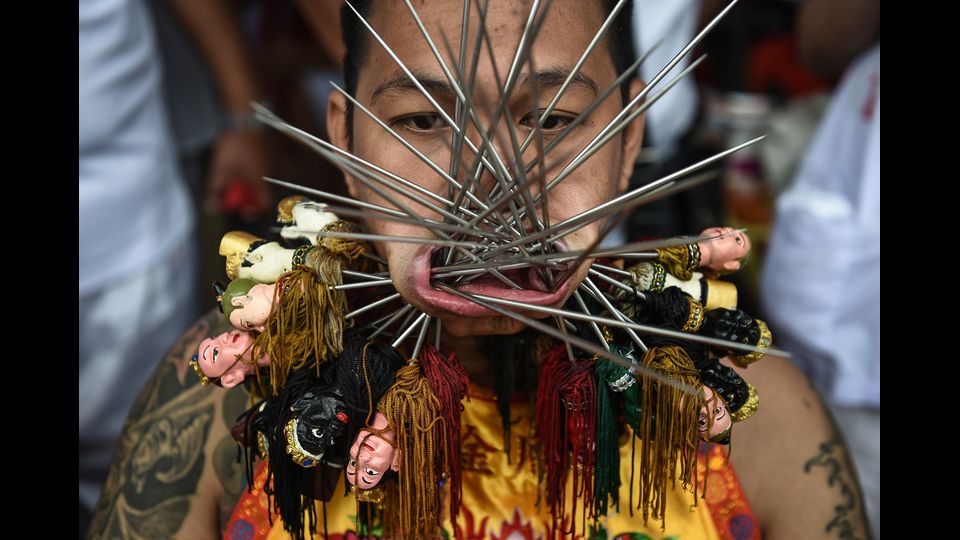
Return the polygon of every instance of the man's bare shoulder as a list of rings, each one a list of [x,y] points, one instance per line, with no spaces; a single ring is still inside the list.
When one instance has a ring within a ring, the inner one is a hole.
[[[219,312],[213,311],[200,319],[181,336],[161,361],[134,404],[115,450],[110,473],[97,506],[88,536],[92,538],[214,538],[219,536],[243,487],[242,467],[236,462],[237,447],[228,433],[236,418],[247,407],[248,394],[240,387],[229,390],[202,386],[188,363],[202,339],[230,329]]]
[[[844,443],[816,392],[807,379],[789,360],[769,356],[746,369],[738,369],[742,376],[757,388],[761,404],[757,413],[734,428],[731,460],[739,476],[751,505],[760,521],[764,538],[804,538],[865,539],[870,537],[863,515],[862,498],[858,482]]]

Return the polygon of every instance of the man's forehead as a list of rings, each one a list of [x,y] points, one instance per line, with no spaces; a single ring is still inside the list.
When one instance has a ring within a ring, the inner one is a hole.
[[[602,22],[601,1],[554,0],[532,44],[533,73],[528,66],[520,66],[517,90],[523,90],[531,82],[549,85],[560,75],[565,76],[578,60]],[[376,2],[367,20],[393,52],[427,89],[439,93],[449,93],[453,91],[427,40],[408,9],[403,2]],[[491,44],[484,43],[477,62],[476,87],[482,88],[491,84],[495,78],[490,56],[494,57],[497,74],[502,81],[513,62],[531,7],[529,2],[491,1],[486,18],[486,28]],[[461,0],[422,3],[415,7],[427,33],[449,69],[455,73],[462,32],[463,4]],[[393,90],[407,90],[410,85],[408,78],[387,51],[363,28],[367,40],[365,56],[358,85],[366,90],[366,98],[375,98]],[[595,48],[582,70],[585,76],[578,77],[574,83],[588,87],[596,85],[595,80],[605,67],[615,77],[607,46]],[[467,45],[468,57],[476,41],[479,17],[475,1],[472,5]],[[543,2],[538,13],[543,15]]]

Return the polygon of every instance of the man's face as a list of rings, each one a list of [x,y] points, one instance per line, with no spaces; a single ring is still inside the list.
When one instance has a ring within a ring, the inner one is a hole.
[[[233,330],[214,337],[202,340],[198,348],[197,361],[204,374],[211,379],[222,376],[226,371],[232,367],[242,366],[237,360],[239,356],[247,352],[253,343],[253,338],[248,331]]]
[[[246,330],[255,330],[262,331],[272,311],[273,298],[276,284],[257,284],[250,289],[247,295],[233,298],[232,302],[235,308],[230,314],[230,322],[236,328]]]
[[[545,108],[604,20],[600,2],[555,1],[532,47],[533,69],[525,64],[507,103],[512,122],[521,141],[532,131],[538,110]],[[386,51],[368,34],[366,55],[361,68],[355,98],[406,140],[443,169],[450,170],[452,130],[412,85]],[[442,321],[444,330],[455,336],[516,333],[524,325],[430,285],[432,246],[391,242],[376,246],[389,262],[391,276],[399,292],[411,304]],[[618,190],[625,189],[643,129],[640,120],[598,152],[549,192],[549,220],[552,224],[578,214],[612,198]],[[403,2],[377,2],[367,20],[453,119],[456,95]],[[358,156],[446,198],[449,183],[361,111],[353,112],[353,152]],[[543,145],[548,144],[618,76],[605,42],[596,47],[543,126]],[[562,305],[585,275],[590,261],[584,261],[571,278],[551,292],[539,283],[529,270],[507,273],[523,290],[513,289],[492,276],[481,277],[460,290],[554,307]],[[529,2],[490,1],[487,20],[498,76],[506,77],[529,10]],[[548,182],[622,109],[620,90],[611,93],[593,113],[545,157]],[[445,0],[418,5],[418,13],[449,67],[457,62],[447,54],[443,35],[455,50],[461,40],[462,1]],[[499,89],[486,48],[480,55],[472,97],[484,127],[489,128]],[[367,227],[375,234],[432,238],[435,233],[423,227],[380,220],[367,220]],[[342,123],[347,121],[342,97],[331,99],[328,124],[334,142],[345,149],[349,143]],[[588,248],[603,224],[598,221],[562,238],[562,249],[573,250]],[[348,186],[354,197],[388,207],[396,207],[356,179],[348,177]],[[505,120],[501,120],[495,132],[495,146],[507,165],[512,157]],[[402,196],[400,201],[421,216],[442,220],[440,215]],[[479,16],[474,5],[467,43],[473,44]],[[497,182],[488,171],[479,179],[483,190],[488,191]],[[522,157],[525,163],[534,160],[539,145],[532,143]],[[481,138],[473,125],[468,123],[467,136],[480,148]],[[469,149],[463,151],[460,171],[475,160]],[[524,312],[525,316],[544,317],[536,312]],[[457,182],[464,183],[465,173],[459,172]],[[632,92],[640,91],[638,81]],[[529,188],[537,194],[537,184]]]

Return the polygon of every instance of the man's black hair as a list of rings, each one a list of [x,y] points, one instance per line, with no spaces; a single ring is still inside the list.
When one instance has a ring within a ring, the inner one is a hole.
[[[343,5],[340,12],[342,36],[346,51],[344,61],[344,73],[345,89],[350,95],[355,96],[359,75],[359,71],[365,59],[367,48],[376,45],[372,37],[356,15],[347,5]],[[633,1],[627,1],[606,33],[606,44],[618,75],[627,69],[636,59],[633,41],[633,28],[632,21]],[[353,0],[351,3],[360,15],[368,20],[374,0]],[[347,132],[352,142],[352,123],[353,107],[351,102],[347,101]],[[612,10],[618,0],[602,0],[604,19]],[[624,104],[628,100],[630,79],[628,77],[621,86],[621,96]]]

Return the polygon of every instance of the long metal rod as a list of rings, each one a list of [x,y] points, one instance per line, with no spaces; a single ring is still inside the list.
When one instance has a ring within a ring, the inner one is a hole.
[[[426,313],[422,313],[417,317],[413,323],[408,326],[392,344],[392,347],[397,348],[413,331],[421,321],[428,317]]]
[[[459,132],[459,128],[456,123],[436,101],[433,97],[422,85],[416,77],[382,38],[364,18],[357,11],[348,0],[344,3],[355,13],[359,20],[408,78],[411,82],[448,126],[456,132]],[[464,142],[471,151],[478,155],[479,150],[468,138],[464,138]]]
[[[650,92],[694,47],[700,43],[703,39],[726,15],[739,0],[732,0],[729,5],[716,16],[665,65],[629,103],[607,125],[587,146],[587,149],[595,142],[605,136],[609,129],[629,114],[630,110],[642,101]],[[579,157],[573,159],[575,163],[585,153],[586,147]]]
[[[617,319],[584,314],[574,311],[533,304],[461,291],[445,285],[437,283],[437,287],[467,298],[484,307],[491,307],[490,304],[498,304],[526,310],[562,316],[572,319],[587,321],[592,321],[599,324],[621,328],[630,328],[637,331],[726,348],[750,352],[763,352],[770,355],[791,358],[790,354],[782,350],[771,348],[762,348],[730,341],[708,337],[697,334],[676,331],[658,327],[636,323],[624,322]]]
[[[375,308],[400,298],[400,293],[395,293],[391,295],[364,306],[348,313],[344,316],[345,320],[349,320]]]
[[[397,320],[405,314],[414,308],[410,303],[398,309],[393,315],[388,317],[386,321],[381,324],[378,321],[372,324],[377,329],[370,335],[369,339],[373,339],[388,328],[390,326]]]
[[[548,191],[552,189],[585,161],[598,151],[654,104],[674,86],[697,67],[707,57],[703,55],[688,66],[648,100],[631,112],[628,107],[624,109],[589,143],[581,151],[556,177],[547,184]],[[623,118],[619,118],[625,111],[626,113]],[[644,90],[651,87],[647,86]]]
[[[630,370],[634,373],[642,373],[648,377],[692,395],[698,395],[700,390],[670,378],[658,371],[632,362],[623,357],[609,351],[575,335],[565,334],[535,319],[502,308],[491,302],[487,302],[485,298],[441,285],[443,289],[503,315],[514,319],[555,338],[566,341],[579,348],[609,360]]]
[[[587,277],[586,277],[581,285],[592,291],[594,296],[614,317],[622,322],[633,322],[619,310],[605,297],[600,289]],[[628,335],[640,349],[644,354],[649,350],[632,328],[625,328],[624,330]]]

